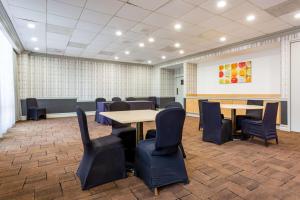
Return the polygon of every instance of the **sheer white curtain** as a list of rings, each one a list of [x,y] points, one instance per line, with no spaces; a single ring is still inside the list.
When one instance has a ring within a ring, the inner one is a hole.
[[[11,127],[14,125],[15,121],[15,96],[14,75],[13,52],[13,51],[12,47],[9,42],[1,31],[0,32],[0,137]]]

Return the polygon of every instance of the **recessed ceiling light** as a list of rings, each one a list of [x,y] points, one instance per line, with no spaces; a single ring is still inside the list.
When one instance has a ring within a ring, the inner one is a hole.
[[[39,51],[39,48],[37,47],[34,48],[35,51]]]
[[[150,60],[148,60],[147,63],[150,64],[153,62]]]
[[[296,19],[300,19],[300,12],[299,12],[295,14],[294,17]]]
[[[119,30],[115,32],[116,37],[117,36],[121,36],[122,35],[122,31]]]
[[[175,48],[178,48],[182,45],[180,43],[176,42],[174,45]]]
[[[179,52],[180,54],[184,54],[185,53],[184,50],[180,50]]]
[[[226,6],[227,4],[227,2],[225,0],[221,0],[217,2],[217,6],[218,8],[222,8]]]
[[[36,42],[38,41],[38,38],[37,37],[33,37],[32,36],[31,41]]]
[[[131,54],[130,53],[130,51],[125,51],[124,53],[127,55]]]
[[[27,26],[28,28],[33,29],[36,27],[34,23],[28,23]]]
[[[225,42],[227,40],[225,36],[221,37],[219,39],[220,42]]]
[[[246,20],[250,22],[255,20],[256,19],[255,15],[251,14],[252,15],[248,15],[246,18]]]
[[[114,57],[115,60],[119,60],[119,57],[117,56]]]
[[[176,23],[174,26],[174,29],[177,30],[181,30],[182,29],[182,25],[180,23]]]
[[[148,40],[151,44],[152,43],[156,40],[152,37],[149,37]]]
[[[140,44],[139,42],[139,47],[144,47],[145,45],[145,44],[141,42]]]
[[[163,55],[161,58],[164,59],[166,59],[166,56]]]

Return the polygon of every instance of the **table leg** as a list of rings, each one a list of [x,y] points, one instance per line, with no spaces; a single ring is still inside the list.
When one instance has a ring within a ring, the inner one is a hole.
[[[235,135],[236,131],[236,109],[231,109],[231,113],[232,127],[232,134]]]
[[[143,140],[143,122],[137,122],[136,125],[136,143],[137,145],[139,141],[142,140]]]

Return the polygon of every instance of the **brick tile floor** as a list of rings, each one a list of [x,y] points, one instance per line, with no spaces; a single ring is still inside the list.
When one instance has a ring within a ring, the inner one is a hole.
[[[82,145],[78,126],[76,118],[47,119],[39,121],[19,122],[0,141],[0,200],[12,200],[16,199],[27,200],[35,199],[39,200],[54,199],[58,200],[71,199],[127,200],[146,199],[159,199],[166,200],[177,199],[186,200],[209,199],[229,200],[252,199],[264,200],[273,199],[293,200],[300,199],[300,134],[279,132],[280,145],[271,144],[267,149],[260,140],[246,141],[232,141],[221,146],[201,141],[201,132],[197,130],[198,122],[197,118],[187,117],[185,124],[183,138],[183,144],[187,154],[186,165],[191,183],[186,185],[176,184],[161,188],[159,197],[154,197],[152,192],[147,188],[141,180],[133,176],[93,188],[87,191],[81,191],[79,180],[75,174],[82,155]],[[100,125],[93,121],[94,117],[90,116],[88,120],[91,138],[95,138],[109,134],[112,128]],[[144,130],[155,128],[154,123],[145,123]]]

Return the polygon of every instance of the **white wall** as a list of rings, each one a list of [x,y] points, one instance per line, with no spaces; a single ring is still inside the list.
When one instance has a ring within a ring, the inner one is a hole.
[[[281,59],[280,54],[280,49],[278,48],[265,50],[257,53],[250,53],[243,55],[238,56],[234,56],[227,58],[206,63],[199,63],[197,69],[197,93],[200,94],[280,94],[280,81],[281,77],[280,66]],[[241,61],[246,61],[248,60],[252,61],[252,83],[225,84],[219,84],[218,69],[219,64],[228,64]]]
[[[300,72],[300,59],[299,55],[300,49],[300,42],[293,42],[291,45],[291,95],[291,115],[290,119],[291,125],[291,131],[300,132],[300,112],[299,114],[300,108],[300,92],[299,94],[300,88],[299,90],[300,84],[299,74]]]

